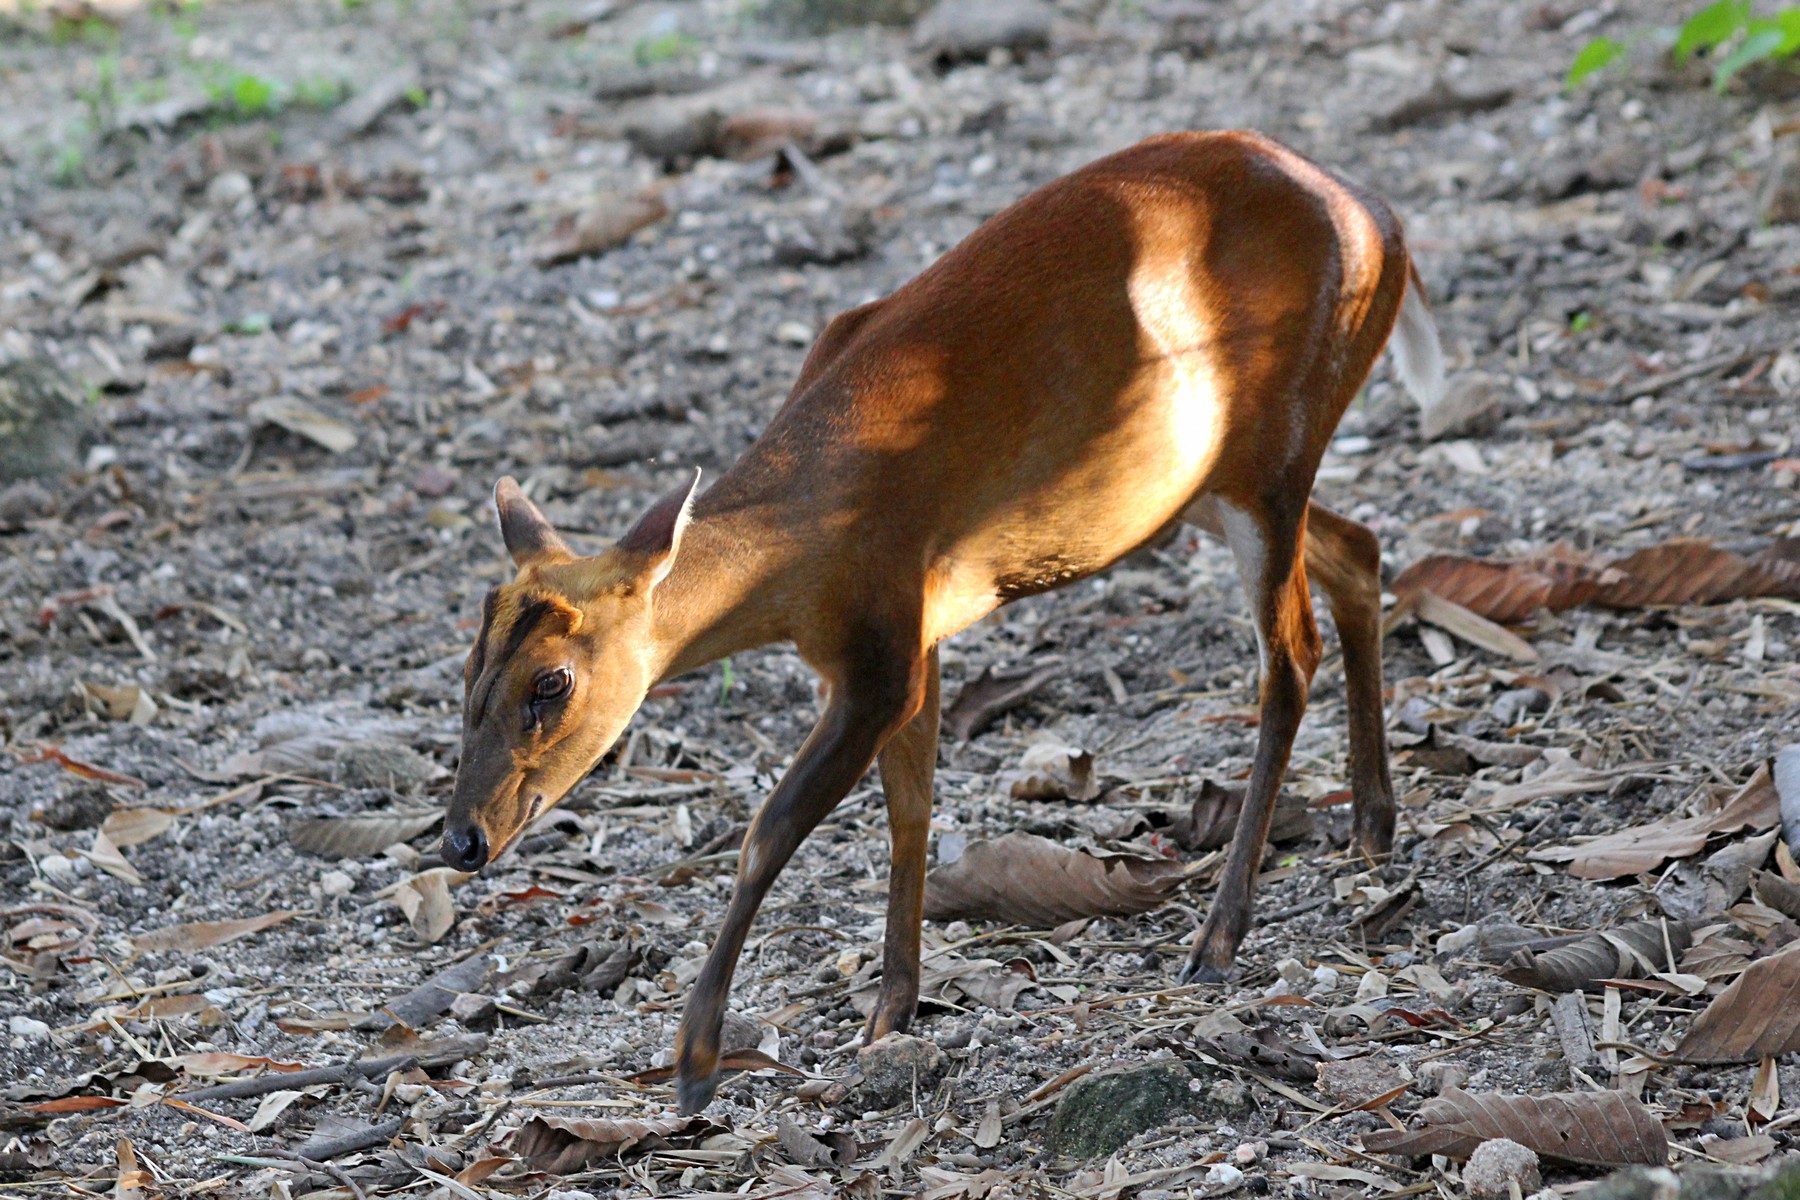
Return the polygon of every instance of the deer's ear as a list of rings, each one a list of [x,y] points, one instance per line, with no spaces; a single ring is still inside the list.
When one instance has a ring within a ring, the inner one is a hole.
[[[627,556],[639,585],[646,588],[653,587],[668,575],[674,564],[686,526],[689,520],[701,472],[697,468],[690,480],[656,501],[615,545],[614,549]]]
[[[509,554],[517,566],[524,567],[571,560],[573,555],[538,508],[526,497],[515,480],[509,476],[500,479],[495,490],[495,502],[502,538]]]

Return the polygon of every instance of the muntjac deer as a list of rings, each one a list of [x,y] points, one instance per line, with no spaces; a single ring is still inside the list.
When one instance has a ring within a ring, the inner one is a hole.
[[[937,644],[1009,601],[1092,576],[1184,519],[1226,540],[1237,561],[1259,642],[1261,722],[1246,798],[1215,898],[1183,977],[1223,979],[1247,931],[1271,814],[1321,651],[1307,581],[1325,592],[1343,643],[1355,840],[1372,857],[1390,852],[1395,818],[1384,736],[1377,540],[1367,528],[1309,501],[1316,470],[1337,424],[1395,328],[1398,378],[1426,406],[1442,392],[1443,358],[1397,220],[1380,199],[1262,136],[1230,132],[1155,137],[1052,182],[991,219],[901,290],[832,320],[760,440],[702,496],[693,480],[656,502],[616,544],[591,558],[574,555],[510,477],[495,490],[501,533],[519,574],[486,596],[480,634],[467,662],[462,756],[442,847],[447,863],[478,871],[583,777],[613,745],[654,684],[736,651],[789,640],[825,683],[824,713],[745,835],[729,910],[685,1010],[677,1041],[679,1106],[692,1113],[712,1099],[730,980],[756,911],[790,855],[876,762],[887,801],[892,859],[880,994],[865,1031],[869,1040],[909,1027],[918,1001],[922,896],[940,717]]]

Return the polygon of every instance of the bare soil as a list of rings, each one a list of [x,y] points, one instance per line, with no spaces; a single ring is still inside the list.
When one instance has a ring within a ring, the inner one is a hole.
[[[696,464],[715,476],[757,435],[831,315],[896,288],[1006,203],[1086,161],[1161,130],[1255,127],[1379,189],[1405,218],[1456,378],[1491,402],[1488,416],[1429,443],[1383,366],[1341,429],[1317,492],[1379,533],[1394,571],[1430,553],[1528,554],[1560,544],[1604,559],[1682,535],[1750,552],[1800,531],[1793,431],[1800,426],[1800,226],[1775,220],[1800,113],[1789,73],[1749,74],[1724,97],[1643,41],[1628,68],[1571,92],[1563,71],[1587,38],[1675,23],[1687,5],[1313,0],[1057,4],[1047,46],[940,64],[900,24],[808,32],[793,17],[828,5],[463,0],[302,1],[139,8],[79,21],[0,13],[0,357],[54,359],[88,391],[83,468],[8,491],[0,513],[0,829],[4,827],[0,1165],[16,1195],[140,1186],[171,1195],[351,1194],[343,1177],[281,1159],[324,1122],[406,1119],[392,1146],[335,1160],[367,1194],[835,1194],[1373,1193],[1367,1180],[1299,1167],[1333,1162],[1408,1187],[1454,1186],[1455,1165],[1361,1155],[1381,1117],[1204,1045],[1226,1012],[1290,1056],[1392,1059],[1416,1081],[1386,1112],[1401,1120],[1457,1076],[1472,1091],[1638,1090],[1690,1159],[1744,1134],[1755,1066],[1620,1068],[1632,1052],[1608,1048],[1573,1074],[1546,997],[1502,980],[1481,952],[1675,910],[1673,874],[1588,883],[1527,851],[1713,804],[1794,736],[1800,705],[1800,606],[1785,600],[1540,617],[1520,630],[1539,656],[1524,664],[1401,621],[1387,647],[1403,823],[1394,863],[1376,872],[1347,852],[1342,677],[1334,658],[1320,672],[1291,773],[1314,830],[1271,855],[1240,974],[1225,987],[1173,982],[1209,894],[1208,857],[1172,846],[1168,816],[1250,764],[1256,654],[1226,553],[1187,534],[1093,581],[1011,606],[943,649],[947,698],[987,668],[1057,667],[1042,690],[942,757],[933,854],[1014,830],[1200,864],[1174,902],[1148,915],[1046,931],[931,924],[927,946],[1032,976],[1011,1005],[931,1003],[914,1031],[949,1048],[949,1075],[880,1110],[843,1088],[861,1041],[853,993],[880,952],[887,851],[879,787],[868,779],[802,849],[763,911],[732,996],[755,1041],[817,1083],[766,1070],[727,1081],[704,1129],[603,1157],[571,1176],[471,1167],[512,1149],[527,1118],[665,1119],[670,1093],[622,1078],[666,1063],[683,995],[730,893],[733,841],[817,715],[809,672],[779,646],[704,669],[650,699],[621,749],[506,859],[453,889],[454,926],[427,945],[389,890],[434,866],[435,831],[334,861],[291,844],[296,819],[430,808],[447,798],[459,734],[460,671],[485,589],[508,572],[487,499],[497,476],[515,473],[578,544],[595,545]],[[316,1067],[414,1044],[354,1025],[440,970],[485,954],[493,965],[457,1013],[420,1019],[419,1039],[485,1033],[486,1045],[423,1073],[314,1087],[250,1134],[259,1099],[157,1103],[214,1080],[181,1056],[215,1050]],[[1221,1063],[1189,1107],[1086,1163],[1045,1145],[1067,1071],[1166,1059]],[[1103,790],[1092,803],[1013,800],[1001,776],[1042,739],[1091,750]],[[603,253],[540,266],[560,220],[650,190],[669,212]],[[1616,1026],[1594,993],[1591,1034],[1661,1052],[1708,997],[1622,988]],[[725,116],[780,108],[804,156],[729,141],[681,106],[723,87]],[[189,950],[138,947],[151,929],[279,912],[295,916],[237,941]],[[1431,726],[1541,753],[1453,770],[1408,748]],[[593,991],[543,968],[582,946],[634,947],[624,980]],[[112,807],[176,811],[158,837],[96,855],[95,827]],[[806,1165],[777,1135],[781,1122],[854,1135],[855,1165]],[[1610,773],[1589,791],[1512,801],[1521,778],[1582,768]],[[45,748],[138,782],[94,782],[46,757]],[[1795,931],[1770,921],[1740,936],[1765,954]],[[392,763],[359,771],[341,747],[373,743]],[[1547,707],[1497,701],[1542,682]]]

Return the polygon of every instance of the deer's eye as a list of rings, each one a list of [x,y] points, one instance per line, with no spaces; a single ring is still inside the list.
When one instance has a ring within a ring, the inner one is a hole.
[[[537,677],[534,683],[533,695],[536,700],[547,701],[559,699],[567,695],[572,687],[572,674],[564,668],[544,672]]]

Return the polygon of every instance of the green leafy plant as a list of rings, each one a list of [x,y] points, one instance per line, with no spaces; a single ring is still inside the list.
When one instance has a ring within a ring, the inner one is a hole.
[[[62,144],[55,154],[52,170],[53,179],[61,187],[73,187],[86,182],[87,151],[85,147],[79,140],[72,140]]]
[[[680,58],[690,53],[697,43],[690,35],[675,31],[641,39],[633,46],[633,57],[639,66],[650,66]]]
[[[1713,58],[1713,90],[1723,93],[1737,75],[1752,64],[1788,60],[1800,52],[1800,6],[1787,6],[1767,15],[1757,15],[1752,0],[1716,0],[1692,14],[1679,29],[1672,31],[1671,54],[1677,64],[1683,64],[1702,51]],[[1570,89],[1623,58],[1628,45],[1611,37],[1597,37],[1583,47],[1569,67],[1566,82]]]

